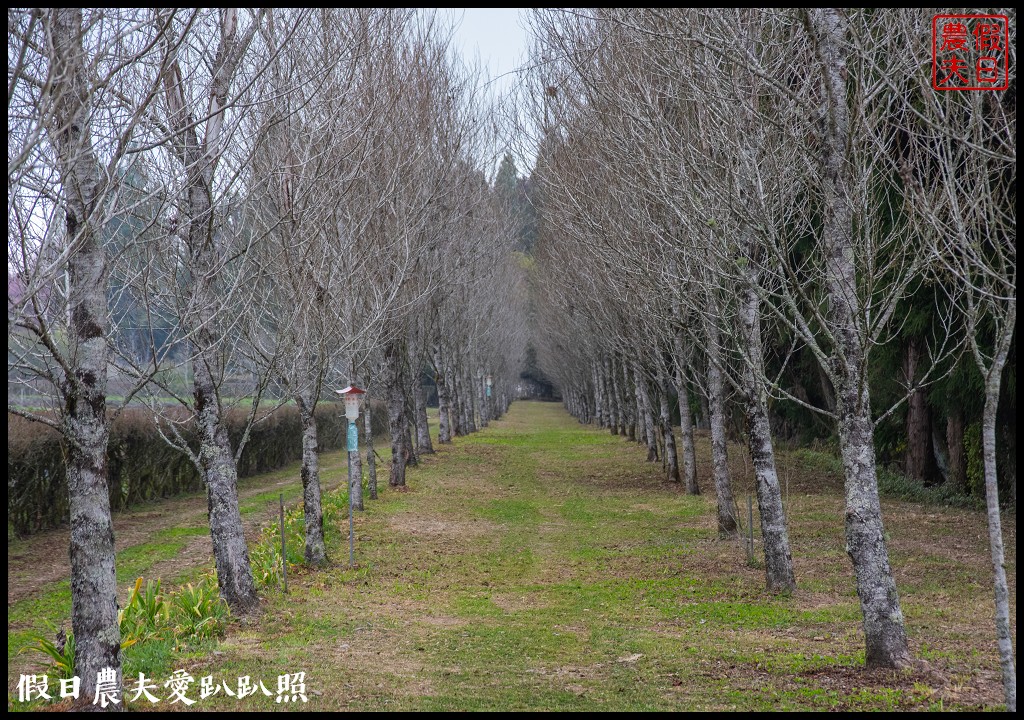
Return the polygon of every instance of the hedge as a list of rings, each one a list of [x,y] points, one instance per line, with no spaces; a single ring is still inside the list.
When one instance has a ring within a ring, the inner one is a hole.
[[[121,510],[148,501],[201,490],[204,486],[195,467],[184,454],[168,445],[158,433],[151,414],[143,409],[126,409],[113,424],[108,444],[109,491],[112,510]],[[65,524],[69,516],[69,503],[64,462],[64,450],[59,433],[46,426],[8,413],[8,530],[22,536]],[[254,426],[238,464],[239,477],[246,477],[276,469],[301,459],[301,427],[297,410],[285,405]],[[338,449],[343,445],[343,408],[340,403],[320,404],[317,410],[319,447],[322,451]],[[236,447],[244,429],[246,413],[238,409],[226,415],[231,444]],[[375,420],[386,420],[386,413],[375,409]],[[380,431],[375,421],[375,435]]]

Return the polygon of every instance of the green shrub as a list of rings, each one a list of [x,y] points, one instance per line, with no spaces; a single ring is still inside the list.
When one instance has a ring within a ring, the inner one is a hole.
[[[978,498],[967,495],[960,495],[953,492],[947,484],[928,486],[914,479],[908,478],[904,474],[885,468],[878,468],[878,482],[879,490],[882,495],[906,501],[945,506],[951,506],[978,509],[983,505]]]
[[[281,585],[281,556],[277,545],[272,539],[264,536],[260,541],[254,545],[250,554],[250,562],[257,587],[262,590]]]
[[[194,584],[189,582],[172,595],[171,619],[177,637],[185,643],[189,643],[221,636],[226,628],[229,615],[229,610],[224,600],[220,597],[216,579],[211,575],[207,575]]]
[[[211,572],[195,583],[189,583],[166,596],[162,593],[160,580],[148,580],[143,587],[143,578],[138,578],[124,608],[118,614],[122,649],[126,650],[125,661],[135,667],[166,666],[173,649],[196,644],[223,635],[230,616],[228,607],[221,597],[215,576]],[[44,656],[47,662],[46,674],[55,679],[66,679],[74,676],[75,658],[75,641],[73,632],[57,628],[48,622],[49,631],[30,635],[28,644],[19,649],[19,653],[34,652]]]
[[[164,441],[148,411],[134,408],[124,411],[112,425],[108,445],[109,490],[112,510],[120,510],[149,500],[202,490],[203,484],[197,470],[187,457]],[[59,434],[48,427],[8,414],[8,511],[9,533],[24,535],[55,527],[68,520],[69,510],[63,447]],[[282,467],[301,458],[301,424],[295,407],[284,406],[254,425],[238,465],[239,477],[247,477]],[[343,410],[340,403],[322,403],[317,410],[318,440],[322,450],[338,449],[343,445]],[[226,415],[232,445],[237,445],[244,430],[246,413],[240,408]],[[386,415],[378,411],[376,416],[386,423]]]
[[[74,676],[75,656],[75,643],[73,631],[65,631],[63,627],[59,630],[51,623],[46,622],[54,638],[53,641],[43,633],[36,632],[29,636],[29,643],[21,648],[17,653],[34,652],[41,654],[48,659],[49,663],[47,674],[51,677],[58,679],[69,679]]]
[[[262,590],[281,586],[281,558],[280,545],[281,539],[279,522],[275,521],[262,530],[259,538],[250,551],[250,562],[257,586]],[[303,508],[299,506],[285,512],[286,561],[289,567],[301,564],[305,561],[305,532]],[[329,531],[331,521],[336,521],[336,510],[329,501],[330,493],[324,493],[322,497],[325,531]]]
[[[169,626],[170,614],[170,604],[161,594],[161,580],[149,580],[143,590],[142,586],[143,578],[139,577],[136,582],[131,595],[126,605],[119,613],[119,620],[123,647],[128,647],[136,643],[154,639],[163,639]]]
[[[280,524],[275,520],[261,531],[259,538],[250,551],[250,562],[256,583],[260,590],[275,589],[281,586]],[[303,507],[299,505],[285,513],[285,532],[288,568],[305,563],[305,529]],[[348,492],[345,486],[322,493],[322,507],[325,535],[327,539],[336,538],[339,527],[348,513]]]

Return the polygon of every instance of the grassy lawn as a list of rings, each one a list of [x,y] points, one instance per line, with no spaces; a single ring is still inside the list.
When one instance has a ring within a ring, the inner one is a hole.
[[[737,543],[717,540],[713,492],[694,498],[662,480],[660,464],[644,464],[645,448],[575,422],[556,404],[516,403],[506,419],[440,450],[408,473],[408,492],[385,491],[356,517],[357,568],[347,568],[346,527],[332,528],[328,536],[333,566],[321,571],[291,570],[288,595],[270,591],[258,616],[233,623],[223,641],[192,647],[134,647],[125,687],[142,671],[161,685],[173,670],[184,669],[196,679],[189,696],[198,700],[201,676],[234,688],[240,675],[260,679],[275,696],[279,675],[304,672],[308,702],[295,709],[448,710],[517,709],[581,710],[994,709],[1001,702],[984,516],[978,512],[886,501],[885,520],[916,666],[903,673],[864,670],[860,612],[843,538],[841,481],[788,455],[783,462],[798,590],[791,598],[765,595],[763,571]],[[67,583],[9,604],[9,696],[24,665],[10,630],[67,616]],[[146,574],[186,547],[203,525],[189,521],[119,553],[119,580]],[[261,692],[241,700],[220,692],[193,705],[193,709],[252,710],[283,707]],[[737,498],[747,495],[751,481],[738,447],[732,449]],[[1008,573],[1015,591],[1015,517],[1007,518]],[[279,490],[242,502],[255,519]],[[707,440],[700,439],[701,480],[709,476]],[[201,562],[165,579],[178,583],[204,567]],[[297,498],[297,468],[289,468],[293,481],[286,497]]]

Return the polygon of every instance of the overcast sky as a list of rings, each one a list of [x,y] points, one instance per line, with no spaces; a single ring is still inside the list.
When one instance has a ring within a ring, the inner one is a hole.
[[[468,61],[478,56],[497,86],[499,92],[503,92],[514,83],[515,77],[510,73],[521,64],[527,52],[527,35],[521,15],[526,9],[444,9],[458,25],[455,36],[455,42]]]
[[[518,78],[513,71],[522,64],[528,52],[529,36],[524,26],[526,9],[441,9],[456,26],[452,48],[462,53],[467,62],[473,62],[477,57],[492,81],[490,88],[496,97],[507,93],[516,83]],[[527,174],[534,161],[533,150],[518,142],[522,138],[512,141],[518,154],[517,165],[520,174]],[[495,171],[503,149],[496,147]]]

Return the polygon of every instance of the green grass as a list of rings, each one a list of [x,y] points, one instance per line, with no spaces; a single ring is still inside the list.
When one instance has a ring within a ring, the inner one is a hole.
[[[660,465],[643,463],[644,449],[597,429],[580,426],[555,405],[524,403],[484,431],[456,441],[408,472],[409,492],[387,490],[356,517],[358,567],[348,568],[344,493],[333,493],[325,503],[331,568],[315,571],[293,568],[287,596],[268,586],[259,617],[234,624],[222,642],[180,650],[157,642],[126,653],[126,670],[163,678],[176,667],[231,683],[246,674],[275,691],[279,674],[305,672],[309,710],[573,710],[578,711],[995,709],[1000,702],[998,683],[990,678],[998,667],[990,623],[978,623],[976,608],[991,602],[989,588],[966,577],[987,577],[984,517],[959,510],[943,510],[965,540],[954,558],[944,551],[951,538],[946,526],[918,513],[885,517],[913,650],[941,673],[865,673],[860,610],[843,544],[841,494],[795,495],[788,505],[799,589],[791,598],[766,595],[762,570],[748,566],[741,546],[717,540],[713,493],[693,498],[661,480]],[[145,572],[145,558],[165,556],[204,528],[188,527],[162,533],[119,555],[119,576]],[[58,615],[69,598],[66,583],[9,608],[9,624]],[[217,710],[283,709],[259,692],[244,700],[215,696],[194,707]],[[278,496],[275,489],[242,502],[246,514],[261,513]],[[810,458],[804,472],[823,471]],[[964,694],[947,677],[974,691]],[[296,486],[285,493],[298,501]]]

